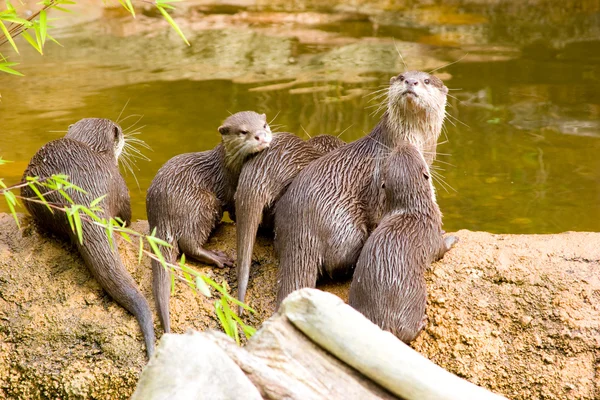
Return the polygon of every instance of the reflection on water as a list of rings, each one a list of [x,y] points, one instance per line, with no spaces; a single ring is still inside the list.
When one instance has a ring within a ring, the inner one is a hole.
[[[62,136],[69,123],[88,116],[115,118],[130,99],[122,118],[122,128],[142,132],[141,136],[155,151],[145,151],[152,161],[138,161],[137,183],[131,175],[126,175],[132,197],[134,218],[145,218],[144,205],[145,191],[159,167],[175,154],[209,149],[218,143],[217,126],[232,112],[248,109],[264,112],[284,129],[302,136],[331,132],[350,142],[370,131],[377,121],[372,93],[387,83],[390,76],[404,69],[398,48],[410,68],[430,70],[466,56],[463,60],[437,71],[451,89],[449,115],[436,166],[445,179],[436,183],[446,230],[466,229],[518,233],[539,233],[572,230],[600,231],[600,51],[599,12],[592,2],[583,2],[582,8],[554,10],[550,1],[545,9],[504,4],[493,7],[461,2],[445,7],[418,6],[419,2],[363,2],[361,7],[351,9],[342,2],[293,2],[268,2],[268,6],[259,1],[247,8],[191,6],[180,23],[194,45],[188,49],[154,14],[140,15],[136,22],[113,11],[104,13],[107,19],[63,30],[63,48],[53,47],[43,58],[26,51],[23,57],[26,79],[0,76],[1,112],[0,156],[15,161],[0,168],[8,183],[17,182],[29,159],[43,143]],[[560,14],[561,26],[554,22]]]

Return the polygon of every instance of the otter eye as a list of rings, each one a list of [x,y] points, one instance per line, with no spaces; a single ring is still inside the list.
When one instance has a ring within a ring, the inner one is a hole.
[[[114,133],[114,137],[116,140],[119,136],[119,129],[118,127],[114,127],[113,130]]]
[[[400,76],[399,79],[402,83],[405,79],[405,77],[404,76]]]
[[[427,180],[429,180],[429,175],[425,173],[423,173],[424,178]]]
[[[249,132],[246,130],[241,130],[240,133],[244,135],[247,135]]]
[[[425,79],[424,82],[425,84],[429,85],[430,84],[430,80],[429,79]]]
[[[268,125],[266,122],[263,127],[265,129],[269,128],[268,127]]]

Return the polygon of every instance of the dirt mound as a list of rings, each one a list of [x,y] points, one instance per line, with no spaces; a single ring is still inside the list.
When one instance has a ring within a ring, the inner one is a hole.
[[[515,399],[546,398],[596,399],[600,391],[600,233],[569,233],[557,235],[499,235],[459,231],[460,243],[428,272],[429,304],[429,325],[413,346],[437,364],[473,382]],[[0,213],[0,398],[127,399],[131,394],[145,360],[142,336],[135,319],[106,295],[91,276],[74,250],[53,238],[40,235],[27,218],[21,217],[22,229],[18,229],[10,216]],[[276,267],[270,238],[262,238],[257,242],[247,298],[258,314],[245,317],[250,324],[257,326],[272,314],[275,303]],[[211,299],[195,296],[185,285],[178,285],[170,303],[173,331],[181,333],[190,328],[201,330],[218,327]],[[137,265],[137,250],[121,248],[125,263],[146,296],[151,300],[151,270],[148,259]],[[216,233],[207,247],[221,249],[234,256],[235,230],[233,226],[225,224]],[[199,270],[218,280],[235,284],[235,269],[221,270],[199,266]],[[348,282],[319,286],[346,299],[348,287]],[[147,224],[142,221],[133,224],[134,229],[145,231]],[[157,334],[162,333],[155,319]]]

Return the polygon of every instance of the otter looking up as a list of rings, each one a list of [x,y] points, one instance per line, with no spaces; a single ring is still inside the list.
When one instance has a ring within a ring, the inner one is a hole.
[[[354,266],[366,239],[381,218],[383,202],[379,195],[379,185],[383,163],[390,150],[403,141],[411,142],[423,155],[429,165],[434,161],[436,144],[444,121],[447,89],[439,78],[420,71],[409,71],[392,78],[388,91],[387,110],[370,134],[352,143],[345,145],[313,162],[298,175],[276,205],[275,216],[275,249],[280,261],[278,273],[278,304],[294,290],[304,287],[314,287],[320,274],[326,273],[332,276],[339,273],[346,273]]]

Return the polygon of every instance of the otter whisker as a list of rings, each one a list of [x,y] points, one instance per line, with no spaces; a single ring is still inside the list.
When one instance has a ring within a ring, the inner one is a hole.
[[[150,159],[133,146],[129,145],[129,147],[125,146],[123,151],[129,156],[133,158],[142,159],[146,161],[150,161]],[[134,153],[129,153],[129,151],[131,151]]]
[[[141,120],[144,116],[143,114],[137,114],[138,118],[139,117],[134,123],[124,130],[124,133],[127,133],[134,129],[136,126]],[[143,125],[142,128],[144,127]]]
[[[350,125],[339,133],[337,136],[338,138],[349,129],[355,124],[352,124]]]
[[[382,142],[369,135],[364,136],[366,137],[378,144],[382,146],[390,152],[394,150]]]
[[[461,124],[470,129],[470,126],[465,123],[461,121],[456,117],[446,112],[446,116]]]
[[[277,113],[272,119],[269,123],[270,126],[271,124],[278,116],[281,111],[280,109]]]
[[[433,72],[438,70],[449,66],[459,62],[460,61],[466,57],[469,53],[467,53],[464,55],[459,59],[455,61],[439,67],[432,70],[428,72],[429,74],[433,73]]]
[[[399,49],[398,48],[397,44],[394,38],[393,41],[393,42],[396,49],[400,57],[405,69],[404,72],[405,72],[409,69]]]
[[[437,182],[444,188],[447,193],[449,193],[448,189],[452,190],[453,192],[457,192],[457,190],[452,186],[444,180],[443,176],[439,173],[435,171],[431,171],[432,175],[436,181]]]
[[[143,118],[143,115],[139,114],[132,114],[126,117],[121,120],[121,123],[125,121],[130,118],[134,117],[138,117],[142,116]]]
[[[129,102],[130,102],[130,98],[129,98],[123,107],[117,119],[116,123],[118,124],[120,121],[120,119]]]
[[[312,139],[312,137],[305,128],[301,125],[300,126],[301,128],[306,134],[309,138],[310,139]]]
[[[128,170],[132,175],[135,181],[138,188],[139,190],[140,188],[139,182],[135,173],[132,167],[131,162],[129,159],[127,154],[122,153],[120,157],[119,156],[119,160],[125,168],[124,169],[125,173],[128,174]]]
[[[146,143],[142,140],[138,138],[125,138],[125,143],[126,143],[132,146],[135,144],[152,151],[152,148]]]
[[[54,131],[53,132],[52,130],[47,132],[51,133],[66,133],[69,131]]]

